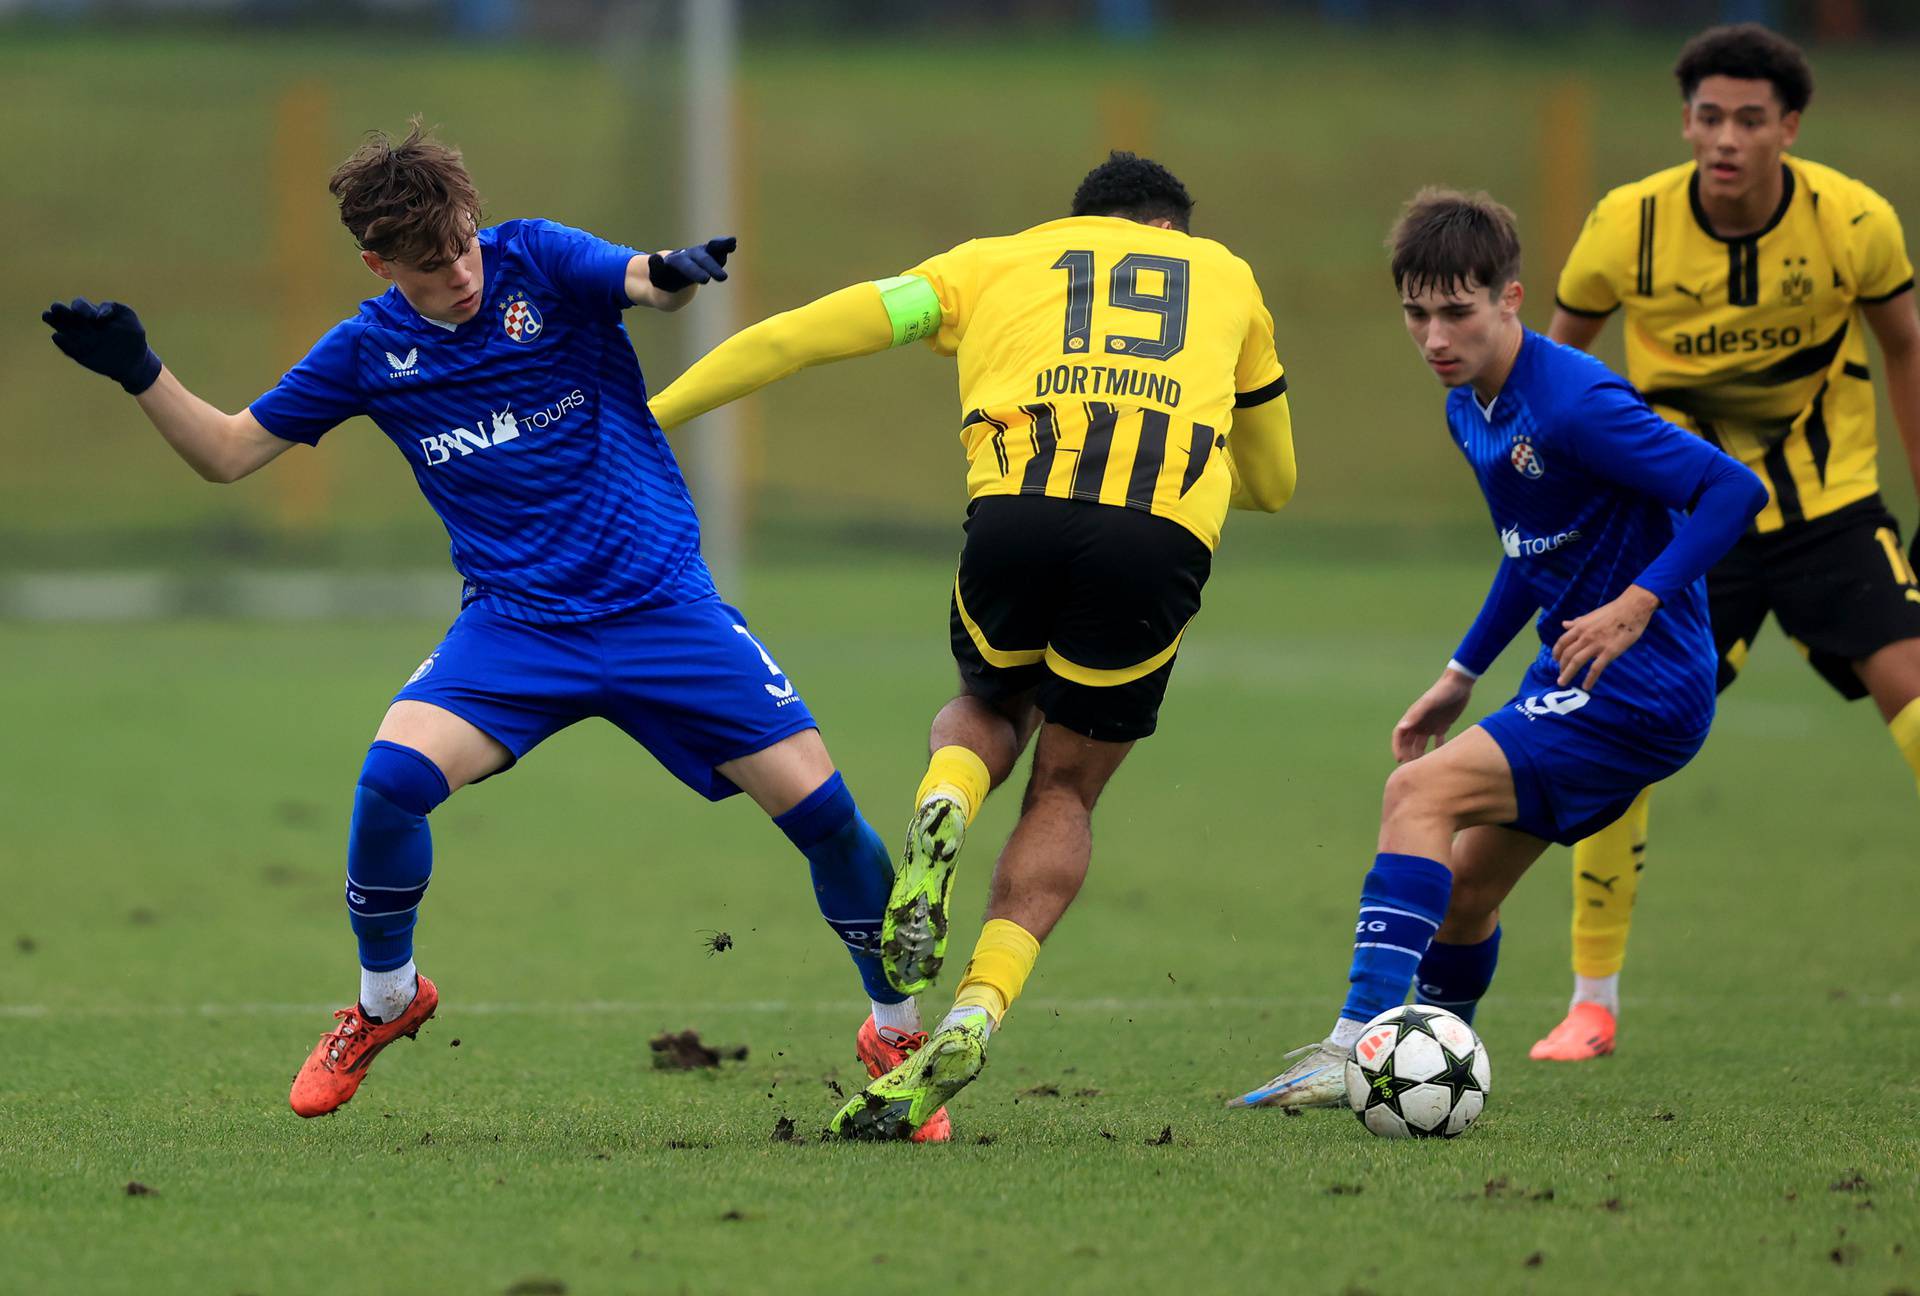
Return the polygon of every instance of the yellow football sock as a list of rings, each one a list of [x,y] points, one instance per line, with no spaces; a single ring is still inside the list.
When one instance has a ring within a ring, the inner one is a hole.
[[[972,821],[990,791],[991,777],[985,763],[975,752],[965,746],[951,745],[940,748],[932,754],[926,774],[915,797],[916,808],[935,790],[947,793],[960,802],[967,820]]]
[[[1018,924],[1005,919],[989,919],[984,927],[958,987],[954,1003],[954,1009],[979,1008],[987,1012],[997,1027],[1006,1012],[1018,998],[1037,960],[1039,941]]]
[[[1920,698],[1908,703],[1889,723],[1890,732],[1916,776],[1916,786],[1920,788]]]
[[[1572,967],[1577,976],[1596,978],[1617,975],[1623,966],[1637,888],[1647,845],[1650,789],[1644,790],[1621,819],[1573,847]]]

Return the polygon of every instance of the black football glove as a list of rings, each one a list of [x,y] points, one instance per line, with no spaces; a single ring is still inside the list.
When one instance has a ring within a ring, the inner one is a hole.
[[[705,243],[663,254],[654,252],[648,259],[649,281],[664,292],[675,293],[693,285],[716,281],[725,281],[728,277],[724,267],[727,257],[737,248],[737,240],[733,235],[709,240]]]
[[[96,305],[80,297],[68,304],[54,303],[40,317],[53,329],[52,340],[59,349],[82,366],[119,382],[129,394],[138,395],[152,386],[161,372],[162,362],[147,344],[145,330],[134,310],[125,304],[109,301]]]

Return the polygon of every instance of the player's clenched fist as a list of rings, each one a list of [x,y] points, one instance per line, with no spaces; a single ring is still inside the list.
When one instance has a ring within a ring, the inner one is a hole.
[[[96,305],[81,297],[67,304],[53,303],[41,317],[54,330],[52,339],[59,349],[84,367],[118,381],[129,394],[138,395],[152,386],[161,372],[162,362],[148,346],[145,331],[136,313],[124,303],[108,301]]]
[[[676,293],[696,284],[726,280],[725,262],[737,246],[737,239],[731,235],[709,240],[703,244],[663,253],[653,253],[648,260],[648,273],[650,282],[665,292]]]

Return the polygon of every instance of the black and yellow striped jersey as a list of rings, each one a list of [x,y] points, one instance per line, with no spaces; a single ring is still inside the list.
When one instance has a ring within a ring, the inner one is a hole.
[[[969,496],[1039,494],[1129,507],[1175,520],[1211,547],[1217,544],[1232,488],[1226,456],[1234,409],[1263,403],[1285,392],[1284,372],[1275,352],[1273,324],[1249,265],[1217,242],[1118,217],[1084,216],[1052,221],[1013,235],[972,240],[906,271],[929,282],[940,302],[940,324],[927,341],[937,352],[957,356]]]
[[[1592,211],[1558,281],[1557,304],[1576,314],[1599,317],[1625,306],[1627,376],[1662,414],[1712,440],[1765,478],[1772,497],[1755,522],[1761,532],[1824,515],[1878,490],[1873,396],[1858,303],[1884,301],[1914,286],[1898,216],[1871,188],[1828,167],[1788,156],[1781,205],[1763,230],[1732,240],[1715,235],[1699,203],[1695,164],[1674,167],[1608,193]]]

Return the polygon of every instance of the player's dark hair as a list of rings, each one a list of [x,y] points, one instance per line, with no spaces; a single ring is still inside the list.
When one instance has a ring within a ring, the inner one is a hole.
[[[1128,151],[1113,150],[1107,160],[1085,175],[1072,198],[1071,216],[1095,215],[1121,217],[1141,222],[1164,218],[1184,233],[1188,228],[1193,202],[1185,186],[1164,166]]]
[[[1800,112],[1809,104],[1813,91],[1813,76],[1803,51],[1793,42],[1758,23],[1745,23],[1711,27],[1686,42],[1673,69],[1684,101],[1690,101],[1702,80],[1715,75],[1744,80],[1770,81],[1785,112]]]
[[[1496,296],[1520,274],[1521,247],[1514,213],[1484,192],[1468,193],[1430,186],[1420,190],[1404,208],[1389,237],[1392,276],[1397,289],[1416,292],[1430,287],[1449,294],[1478,286]]]
[[[371,132],[363,144],[333,171],[328,187],[339,203],[340,219],[362,248],[385,258],[432,271],[462,255],[481,217],[481,203],[458,149],[434,139],[418,114],[409,120],[410,132],[397,144],[382,131]]]

